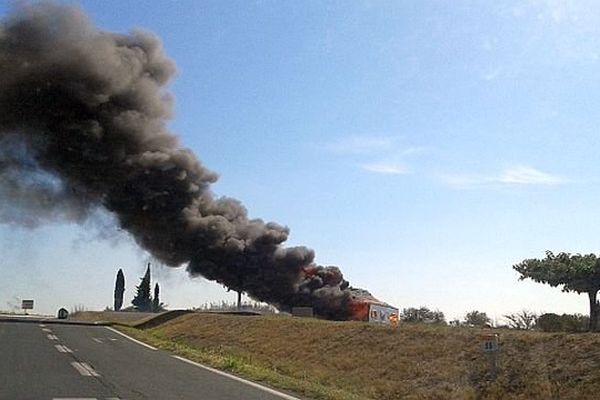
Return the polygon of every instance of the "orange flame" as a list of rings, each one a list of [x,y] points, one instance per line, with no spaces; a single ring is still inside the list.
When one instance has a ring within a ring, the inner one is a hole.
[[[308,265],[304,267],[303,266],[302,270],[305,276],[309,277],[313,277],[317,272],[317,267],[313,265]]]
[[[349,304],[349,308],[352,320],[361,321],[367,321],[368,317],[370,302],[362,300],[352,299]]]

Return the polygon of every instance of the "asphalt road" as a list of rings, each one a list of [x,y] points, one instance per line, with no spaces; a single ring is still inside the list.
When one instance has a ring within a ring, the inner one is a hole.
[[[294,398],[211,371],[178,358],[166,352],[150,348],[134,342],[107,327],[99,326],[83,326],[45,323],[0,322],[0,399],[5,400],[130,400],[145,399],[164,400],[187,399],[216,400],[290,400]]]

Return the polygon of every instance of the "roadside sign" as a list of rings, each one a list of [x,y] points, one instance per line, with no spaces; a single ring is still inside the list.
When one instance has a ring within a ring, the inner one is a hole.
[[[498,334],[492,333],[485,333],[481,335],[482,343],[482,348],[483,352],[489,353],[493,352],[497,352],[499,348],[499,341]]]
[[[482,332],[481,337],[481,342],[482,350],[486,355],[489,361],[489,367],[492,380],[495,380],[497,376],[498,366],[499,339],[499,335],[490,330],[487,329]]]
[[[34,308],[34,300],[22,300],[22,309],[25,310],[30,310]]]

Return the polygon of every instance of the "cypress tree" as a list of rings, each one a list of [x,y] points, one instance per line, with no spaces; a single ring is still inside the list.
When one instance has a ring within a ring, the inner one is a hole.
[[[119,269],[116,278],[114,293],[114,311],[120,311],[123,304],[123,296],[125,288],[125,280],[124,275],[122,269]]]
[[[137,291],[135,298],[131,301],[136,310],[142,312],[148,312],[152,311],[152,300],[150,294],[150,263],[148,263],[147,269],[145,275],[141,279],[140,285],[136,287]]]
[[[161,311],[162,307],[162,306],[159,299],[159,284],[157,283],[156,282],[154,290],[153,307],[153,312],[157,313],[157,312]]]

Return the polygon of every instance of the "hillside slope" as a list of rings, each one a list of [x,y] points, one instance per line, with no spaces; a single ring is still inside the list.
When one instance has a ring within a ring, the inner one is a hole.
[[[402,324],[398,329],[355,322],[337,322],[269,316],[236,316],[193,313],[174,319],[154,328],[137,332],[148,340],[195,359],[250,377],[314,397],[336,399],[488,399],[597,399],[600,392],[600,335],[500,331],[501,347],[498,362],[498,376],[494,381],[490,375],[488,358],[481,350],[478,329]]]
[[[105,322],[119,324],[134,326],[137,324],[153,319],[160,314],[141,312],[124,312],[102,311],[80,311],[70,315],[69,319],[77,321],[81,321],[96,322],[100,321]]]

